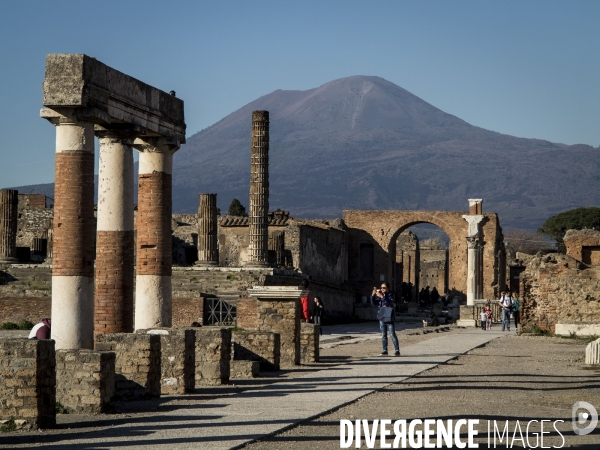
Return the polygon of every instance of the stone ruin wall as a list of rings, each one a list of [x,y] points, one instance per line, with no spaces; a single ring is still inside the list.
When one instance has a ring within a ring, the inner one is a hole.
[[[600,265],[600,231],[587,229],[582,230],[568,230],[563,238],[566,248],[566,254],[571,257],[580,261],[587,265]]]
[[[600,267],[587,267],[568,255],[553,254],[533,258],[528,262],[525,270],[520,276],[520,285],[522,304],[521,320],[524,328],[537,324],[540,328],[555,332],[557,324],[585,325],[598,324],[600,320]]]

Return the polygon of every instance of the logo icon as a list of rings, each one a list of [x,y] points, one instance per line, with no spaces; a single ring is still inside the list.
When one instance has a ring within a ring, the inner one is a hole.
[[[576,435],[586,435],[592,432],[596,427],[598,423],[598,414],[596,409],[589,403],[582,401],[574,403],[572,410],[572,428]],[[580,428],[580,425],[585,424],[589,419],[589,423],[587,426]]]

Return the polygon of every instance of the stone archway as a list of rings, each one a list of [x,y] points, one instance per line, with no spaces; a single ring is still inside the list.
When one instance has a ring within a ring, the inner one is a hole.
[[[343,212],[343,219],[349,229],[350,238],[349,255],[349,276],[363,296],[369,293],[374,283],[378,283],[384,279],[392,284],[394,280],[395,244],[400,233],[415,224],[424,223],[436,225],[446,233],[450,239],[448,269],[448,283],[449,289],[462,297],[466,297],[467,289],[468,238],[472,233],[464,216],[475,212],[378,210],[374,211],[352,210]],[[481,256],[479,260],[481,277],[482,293],[484,298],[495,298],[504,278],[502,265],[504,250],[502,233],[497,214],[493,213],[482,214],[478,211],[482,216],[480,242]],[[373,245],[373,275],[370,279],[360,272],[361,246]]]

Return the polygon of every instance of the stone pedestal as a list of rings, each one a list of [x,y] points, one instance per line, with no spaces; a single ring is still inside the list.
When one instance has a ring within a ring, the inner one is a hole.
[[[206,266],[211,266],[218,265],[219,259],[217,240],[217,231],[218,227],[217,216],[217,205],[216,207],[217,194],[199,194],[198,222],[198,260],[195,265]]]
[[[205,327],[195,329],[196,340],[195,349],[195,383],[196,387],[203,385],[214,385],[227,384],[230,376],[230,369],[232,338],[231,328]]]
[[[320,331],[320,326],[310,323],[303,322],[301,325],[301,364],[311,364],[319,362],[319,353]]]
[[[300,298],[309,294],[307,291],[291,287],[272,286],[260,286],[248,290],[248,295],[258,300],[258,330],[279,333],[280,337],[280,367],[285,368],[290,368],[300,364]]]
[[[136,258],[135,330],[159,327],[170,327],[172,323],[172,287],[171,283],[172,267],[172,242],[171,231],[172,209],[172,158],[179,145],[164,138],[135,139],[134,146],[140,152],[137,225]]]
[[[268,221],[269,199],[268,161],[269,143],[269,111],[252,111],[252,138],[250,180],[249,225],[249,257],[247,266],[262,267],[268,266]]]
[[[56,127],[56,158],[53,231],[52,306],[52,337],[56,342],[56,349],[66,349],[93,348],[94,312],[94,241],[95,229],[94,206],[94,127],[91,122],[81,121],[75,116],[76,110],[65,110],[60,113],[45,110],[44,117],[52,122]]]
[[[134,241],[133,180],[133,135],[126,131],[115,131],[96,127],[96,133],[99,137],[100,149],[98,184],[97,235],[95,271],[95,334],[106,333],[133,332]]]
[[[18,208],[18,190],[2,189],[0,192],[0,263],[15,263],[18,261],[16,257],[16,242],[17,230]]]

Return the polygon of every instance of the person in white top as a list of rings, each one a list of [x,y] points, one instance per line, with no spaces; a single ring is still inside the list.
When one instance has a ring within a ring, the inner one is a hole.
[[[51,323],[51,319],[47,318],[43,318],[41,322],[35,325],[32,329],[28,337],[30,339],[50,339]]]
[[[510,318],[514,302],[511,291],[501,292],[501,297],[499,303],[502,309],[502,331],[510,331]]]

